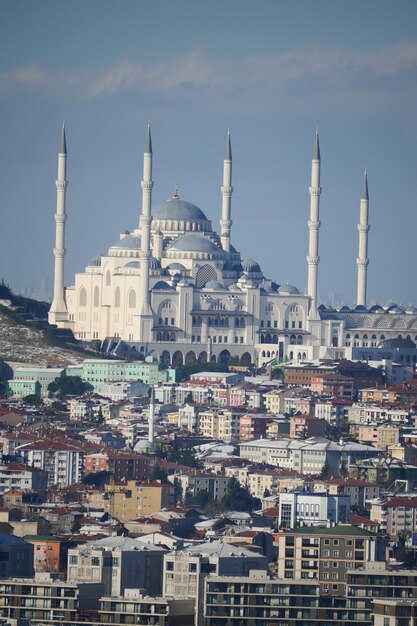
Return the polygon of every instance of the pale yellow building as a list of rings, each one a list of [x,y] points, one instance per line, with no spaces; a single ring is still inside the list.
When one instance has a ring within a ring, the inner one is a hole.
[[[169,507],[172,502],[174,494],[174,487],[171,482],[163,483],[154,480],[153,482],[143,483],[139,486],[138,491],[139,496],[138,500],[139,516],[145,517],[149,516],[165,507]]]

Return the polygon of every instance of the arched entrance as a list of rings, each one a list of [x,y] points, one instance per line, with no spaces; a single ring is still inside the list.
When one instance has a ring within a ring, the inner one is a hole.
[[[251,365],[252,360],[251,359],[251,355],[247,352],[245,352],[241,357],[240,362],[242,366],[247,366]]]
[[[220,354],[218,360],[219,363],[227,363],[230,359],[231,355],[229,351],[227,350],[223,350]]]
[[[165,350],[164,350],[161,355],[161,363],[165,365],[170,365],[171,361],[171,356],[169,351]]]
[[[185,360],[185,364],[188,365],[192,364],[196,362],[196,356],[194,352],[193,351],[189,351],[186,355]]]
[[[172,364],[175,366],[182,366],[183,364],[183,356],[182,352],[178,350],[173,355],[172,360]]]

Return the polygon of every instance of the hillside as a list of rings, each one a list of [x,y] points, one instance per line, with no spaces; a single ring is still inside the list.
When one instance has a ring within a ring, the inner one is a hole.
[[[86,354],[76,349],[75,342],[71,332],[65,331],[48,326],[46,319],[49,304],[14,295],[7,285],[0,284],[0,360],[13,361],[43,366],[63,366],[79,362],[86,358]]]

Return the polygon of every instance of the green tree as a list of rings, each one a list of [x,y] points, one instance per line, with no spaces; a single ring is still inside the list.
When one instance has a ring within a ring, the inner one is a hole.
[[[247,487],[243,487],[235,477],[232,477],[228,482],[226,488],[226,492],[222,499],[222,503],[226,510],[244,511],[249,512],[261,507],[261,503],[259,499],[252,496]]]
[[[168,481],[168,475],[166,471],[158,465],[154,465],[154,466],[151,473],[150,478],[153,481],[159,481],[162,483],[167,483]]]
[[[48,391],[51,395],[55,395],[58,397],[64,397],[72,395],[81,395],[85,393],[87,389],[87,385],[83,381],[80,376],[64,376],[57,378],[52,382],[48,385]]]
[[[34,394],[29,394],[23,398],[23,401],[31,406],[38,406],[43,403],[41,399],[38,395]]]
[[[197,506],[203,508],[204,510],[213,499],[213,497],[207,490],[203,489],[203,490],[198,491],[193,500],[193,503]]]

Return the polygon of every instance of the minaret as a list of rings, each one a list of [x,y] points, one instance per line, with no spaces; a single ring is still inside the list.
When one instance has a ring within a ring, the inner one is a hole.
[[[139,227],[141,234],[140,275],[139,302],[139,330],[138,337],[139,341],[149,341],[152,337],[152,333],[153,315],[150,303],[149,278],[150,242],[151,220],[151,200],[153,183],[152,180],[152,146],[150,124],[148,123],[147,133],[144,153],[143,170],[143,178],[141,182],[142,194],[142,210],[140,218]]]
[[[65,247],[65,230],[66,214],[65,210],[66,196],[66,190],[68,183],[66,179],[67,151],[66,144],[65,126],[63,122],[61,140],[58,156],[58,168],[57,179],[55,183],[57,191],[57,200],[55,217],[56,229],[54,255],[55,259],[54,270],[54,290],[53,301],[48,316],[48,320],[50,324],[56,324],[67,319],[67,309],[64,294],[64,260],[66,252]]]
[[[369,262],[367,254],[368,252],[368,233],[370,228],[369,223],[369,200],[367,174],[367,170],[365,169],[360,205],[360,217],[358,226],[359,236],[359,248],[357,262],[358,273],[357,280],[357,305],[361,305],[366,306],[367,286],[367,269]]]
[[[230,134],[228,130],[227,137],[225,155],[223,165],[223,183],[221,187],[222,201],[222,210],[220,223],[221,231],[221,241],[223,249],[227,252],[230,252],[230,233],[232,224],[231,215],[231,197],[233,192],[232,181],[232,156]]]
[[[154,401],[154,388],[152,384],[151,388],[151,392],[149,410],[149,436],[148,434],[149,447],[152,448],[154,447],[154,416],[155,412]]]
[[[317,311],[317,294],[318,272],[318,265],[320,258],[318,254],[319,244],[319,230],[320,226],[319,215],[319,206],[321,190],[320,183],[320,153],[318,129],[317,128],[313,154],[311,176],[311,186],[309,187],[310,199],[310,218],[308,222],[309,234],[309,247],[307,259],[308,267],[308,285],[307,290],[311,300],[310,315],[316,315]]]

